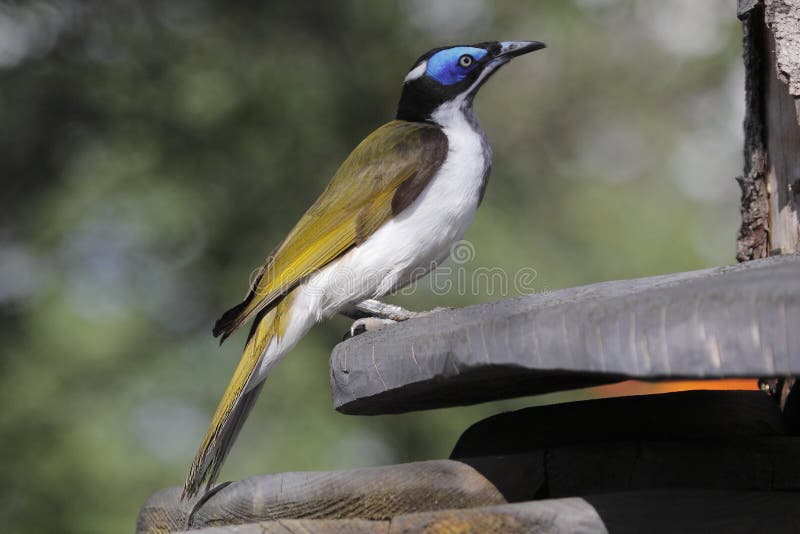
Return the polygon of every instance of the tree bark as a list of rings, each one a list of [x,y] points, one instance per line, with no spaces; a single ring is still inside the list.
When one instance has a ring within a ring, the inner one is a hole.
[[[744,157],[744,174],[739,180],[742,190],[741,214],[742,220],[737,246],[737,260],[745,261],[776,254],[800,252],[800,218],[797,213],[800,202],[800,0],[739,0],[739,16],[743,22],[744,38],[744,61],[746,72],[746,104]]]
[[[772,255],[800,252],[800,218],[797,210],[800,205],[800,0],[739,0],[738,14],[743,23],[743,52],[746,75],[746,101],[744,157],[744,175],[738,179],[742,190],[741,208],[742,220],[737,242],[737,260],[746,261]],[[780,379],[761,379],[762,388],[773,396],[787,413],[800,411],[800,382],[791,377]]]

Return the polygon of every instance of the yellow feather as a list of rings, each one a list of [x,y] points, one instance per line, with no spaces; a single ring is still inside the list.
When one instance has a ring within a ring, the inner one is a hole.
[[[263,266],[260,277],[251,288],[253,298],[239,311],[231,331],[291,289],[301,280],[319,269],[371,234],[392,216],[391,201],[398,187],[420,170],[421,166],[430,163],[423,155],[425,148],[423,141],[424,134],[438,131],[437,126],[396,120],[383,125],[362,141],[340,167],[328,186]]]
[[[236,435],[261,389],[259,384],[244,392],[270,342],[281,340],[285,330],[294,290],[303,280],[367,238],[392,217],[395,208],[403,210],[439,168],[447,153],[447,138],[437,126],[431,124],[393,121],[372,132],[346,159],[322,194],[263,265],[244,302],[226,312],[214,326],[214,333],[223,339],[248,319],[257,314],[261,315],[248,341],[239,364],[221,400],[205,437],[191,467],[184,489],[184,497],[196,494],[203,480],[213,483]]]
[[[239,363],[217,407],[205,436],[192,463],[181,498],[190,497],[195,494],[204,480],[214,468],[214,464],[221,464],[228,449],[228,444],[219,441],[225,439],[226,430],[232,422],[247,384],[261,360],[261,357],[271,341],[279,341],[285,333],[294,296],[291,292],[274,308],[264,315],[249,338]],[[213,475],[208,481],[209,487],[214,481]]]

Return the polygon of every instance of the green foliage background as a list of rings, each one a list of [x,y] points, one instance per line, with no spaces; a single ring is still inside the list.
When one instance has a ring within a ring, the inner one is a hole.
[[[138,508],[157,487],[179,484],[239,354],[243,333],[219,348],[209,333],[214,318],[243,295],[251,272],[314,199],[350,149],[371,130],[392,117],[402,78],[417,56],[435,45],[496,39],[539,39],[550,48],[514,62],[484,87],[475,105],[496,153],[489,193],[467,237],[475,246],[476,258],[465,267],[536,268],[535,291],[612,279],[659,274],[732,262],[738,217],[735,177],[740,171],[743,88],[739,29],[733,1],[651,0],[500,0],[298,2],[34,0],[27,2],[0,1],[0,331],[0,531],[124,532],[133,529]],[[473,421],[500,410],[542,401],[529,399],[390,417],[351,418],[332,411],[326,358],[349,324],[338,318],[313,330],[274,374],[222,473],[226,479],[279,471],[352,467],[447,456],[461,430]],[[413,295],[395,299],[409,307],[457,306],[503,298],[496,292],[436,295],[422,284]]]

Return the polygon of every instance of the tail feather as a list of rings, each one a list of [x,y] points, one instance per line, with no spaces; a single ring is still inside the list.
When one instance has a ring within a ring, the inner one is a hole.
[[[225,312],[215,323],[212,332],[214,337],[220,337],[220,345],[240,326],[246,321],[253,311],[251,305],[256,296],[256,290],[262,278],[266,266],[270,264],[273,255],[269,255],[264,266],[262,266],[250,287],[248,293],[243,301]],[[262,311],[254,322],[257,323],[263,315]],[[253,334],[253,329],[251,329],[250,338]],[[273,307],[268,305],[266,309]]]
[[[231,447],[262,388],[262,383],[245,392],[246,388],[270,342],[281,334],[281,318],[285,315],[279,306],[260,314],[254,323],[251,333],[238,366],[219,403],[206,434],[192,463],[183,488],[182,499],[190,498],[197,494],[203,482],[207,480],[206,488],[210,487],[216,480],[222,465]]]
[[[243,321],[242,314],[246,309],[252,299],[253,295],[251,292],[244,301],[228,310],[215,322],[212,333],[214,337],[220,337],[220,345],[224,342],[230,334],[237,329]]]
[[[242,396],[235,409],[230,423],[224,433],[220,438],[220,447],[214,456],[208,478],[208,483],[206,487],[206,492],[217,479],[222,466],[233,444],[237,438],[241,429],[257,399],[264,385],[265,381],[263,381]],[[267,311],[263,311],[258,314],[251,327],[248,337],[248,342],[256,335],[258,327]]]
[[[208,476],[208,481],[205,490],[207,492],[217,479],[222,466],[228,455],[243,426],[264,386],[265,381],[263,381],[243,395],[234,412],[231,423],[220,438],[220,445],[214,456]]]

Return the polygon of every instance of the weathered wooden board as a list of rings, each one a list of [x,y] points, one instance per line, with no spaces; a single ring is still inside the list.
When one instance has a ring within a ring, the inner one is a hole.
[[[237,525],[211,527],[188,531],[194,534],[389,534],[390,521],[377,521],[350,519],[340,520],[298,520],[284,519]]]
[[[771,224],[766,175],[766,169],[769,158],[766,142],[767,133],[764,83],[769,73],[765,34],[764,12],[762,0],[739,0],[739,17],[742,21],[743,37],[743,60],[745,71],[744,163],[743,173],[737,180],[742,190],[740,209],[742,219],[737,238],[737,261],[746,261],[770,256],[770,228]]]
[[[270,521],[234,526],[214,527],[190,531],[199,534],[261,534],[338,533],[367,534],[435,532],[484,533],[498,533],[509,534],[534,532],[544,534],[576,533],[601,534],[607,531],[601,519],[590,503],[579,497],[538,502],[529,502],[512,505],[445,510],[429,513],[402,514],[391,520],[382,521],[334,520],[290,520]]]
[[[800,438],[760,438],[749,440],[710,440],[659,442],[632,442],[576,445],[547,450],[547,485],[542,494],[549,497],[558,497],[616,491],[634,491],[686,489],[745,490],[787,490],[800,491],[800,472],[796,458],[800,451]],[[775,480],[778,472],[792,473],[794,479]]]
[[[136,530],[149,533],[246,523],[240,532],[282,532],[286,530],[384,532],[388,521],[404,514],[549,499],[633,491],[688,490],[795,491],[800,505],[800,437],[788,436],[775,404],[760,392],[687,392],[640,398],[607,399],[528,409],[492,417],[473,425],[458,442],[453,459],[346,471],[291,473],[257,477],[218,486],[217,491],[199,503],[180,503],[178,486],[157,492],[143,507]],[[464,524],[476,529],[529,525],[510,516],[468,512]],[[460,511],[434,517],[436,526],[455,520]],[[556,507],[535,517],[556,514]],[[477,457],[458,457],[465,453],[486,455]]]
[[[767,49],[775,52],[768,54],[769,62],[765,88],[766,124],[766,146],[769,156],[766,163],[766,176],[770,221],[770,249],[786,253],[800,252],[800,6],[796,0],[767,0],[765,13],[768,30],[765,36]]]
[[[462,433],[451,454],[451,458],[463,458],[511,454],[574,444],[630,441],[719,440],[733,440],[752,437],[786,435],[787,430],[783,415],[774,400],[760,391],[688,391],[653,395],[598,399],[534,407],[498,414],[478,421]]]
[[[530,408],[493,416],[472,425],[458,441],[450,457],[471,465],[497,487],[509,502],[617,491],[683,489],[800,490],[800,437],[788,436],[781,414],[773,400],[761,392],[695,391],[650,396],[604,399]]]
[[[559,446],[526,453],[459,459],[480,471],[510,502],[624,491],[676,490],[697,489],[755,491],[800,491],[800,437],[760,437],[756,438],[649,441],[613,441]]]
[[[737,258],[741,261],[764,257],[777,251],[784,254],[800,252],[800,147],[800,4],[795,0],[739,0],[738,14],[743,23],[743,56],[745,68],[745,113],[744,174],[738,180],[742,188],[741,214],[742,221],[737,242]]]
[[[146,502],[140,513],[137,528],[138,533],[151,533],[219,525],[249,523],[266,520],[302,518],[315,519],[343,519],[356,518],[372,520],[388,519],[398,514],[416,511],[479,506],[506,503],[501,493],[477,471],[465,463],[448,460],[439,460],[390,466],[326,472],[294,472],[252,477],[225,485],[221,485],[198,505],[194,502],[190,504],[180,502],[180,488],[174,487],[159,491]]]
[[[761,532],[779,534],[800,532],[800,495],[791,493],[712,491],[615,493],[577,498],[552,499],[504,505],[398,515],[390,521],[369,521],[289,520],[261,522],[253,524],[192,530],[198,534],[315,533],[340,532],[357,534],[438,533],[447,532],[501,534],[518,534],[534,532],[538,534],[599,534],[610,532],[615,534],[664,533],[705,534],[711,532],[738,534]]]
[[[339,411],[352,414],[393,413],[458,405],[579,387],[630,378],[645,379],[790,376],[800,374],[800,255],[785,255],[726,267],[632,280],[607,282],[436,313],[359,335],[336,346],[331,357],[331,377],[334,405]]]
[[[175,532],[184,530],[188,525],[187,520],[196,501],[184,502],[180,500],[181,488],[176,486],[162,489],[151,495],[141,508],[137,519],[136,534],[159,534]]]
[[[474,533],[521,534],[525,533],[558,534],[600,534],[608,532],[601,518],[592,505],[582,498],[566,498],[460,510],[451,510],[432,513],[420,513],[398,516],[391,521],[390,529],[391,533],[448,533],[453,532]]]
[[[356,518],[379,521],[412,512],[468,508],[484,504],[514,502],[617,492],[664,490],[685,490],[800,491],[800,438],[764,436],[755,438],[654,441],[612,441],[561,446],[523,453],[458,459],[466,466],[475,470],[468,478],[481,480],[485,495],[453,498],[445,492],[438,492],[429,488],[417,495],[404,494],[405,488],[396,486],[396,477],[369,481],[363,491],[331,489],[327,491],[314,483],[306,489],[297,486],[280,488],[271,477],[256,477],[224,487],[228,495],[215,496],[197,510],[188,524],[186,507],[178,503],[179,488],[157,494],[146,504],[140,515],[138,531],[150,533],[180,530],[191,524],[193,528],[262,522],[271,519],[268,532],[277,531],[290,518],[301,518],[308,521],[307,527],[329,527],[378,528],[379,523],[364,525],[345,522]],[[357,471],[327,473],[329,479],[338,479],[344,487],[361,483]],[[460,481],[454,481],[452,493],[461,494]],[[383,469],[403,472],[405,465]],[[421,475],[421,483],[432,478]]]
[[[614,493],[584,497],[601,517],[609,532],[616,534],[640,533],[657,534],[694,534],[721,533],[732,534],[757,533],[786,534],[800,532],[800,494],[795,492],[676,491],[654,491],[650,492]]]
[[[438,533],[445,532],[507,534],[535,532],[541,534],[598,534],[606,532],[621,534],[645,532],[655,534],[680,532],[686,534],[716,532],[731,534],[769,532],[773,534],[800,532],[800,494],[771,492],[699,491],[652,491],[629,493],[612,493],[582,497],[542,500],[503,505],[403,514],[381,521],[347,520],[277,520],[230,526],[211,527],[190,531],[199,534],[229,534],[350,533],[355,534]]]

